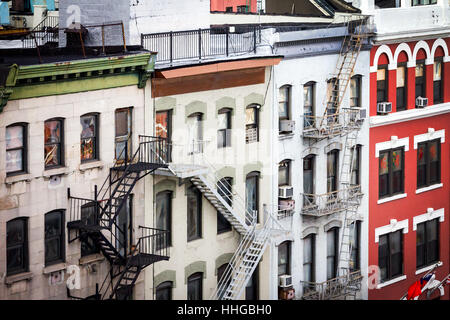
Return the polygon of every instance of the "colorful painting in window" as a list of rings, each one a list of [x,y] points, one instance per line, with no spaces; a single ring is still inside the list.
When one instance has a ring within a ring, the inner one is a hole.
[[[388,154],[386,153],[381,155],[380,162],[380,174],[387,174],[388,172]]]
[[[45,144],[45,151],[44,158],[45,166],[53,166],[61,164],[60,154],[61,132],[61,122],[57,120],[49,121],[45,122],[44,138]]]
[[[396,170],[401,170],[401,152],[399,151],[393,151],[392,154],[392,158],[393,168],[396,172]]]
[[[436,161],[438,160],[437,143],[438,142],[432,142],[429,149],[430,159],[432,161]]]
[[[83,161],[96,159],[96,118],[97,117],[94,115],[81,117],[82,132],[81,133],[81,160]]]
[[[425,156],[424,158],[425,152],[425,145],[420,145],[418,149],[418,160],[419,164],[424,163],[425,163]]]
[[[167,112],[157,112],[156,115],[156,135],[157,137],[168,138],[168,131],[169,117],[169,113]]]

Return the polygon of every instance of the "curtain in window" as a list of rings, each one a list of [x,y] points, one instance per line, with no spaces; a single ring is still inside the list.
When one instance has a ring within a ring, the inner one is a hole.
[[[6,128],[6,172],[14,172],[23,170],[23,162],[24,134],[24,128],[21,126],[15,126]]]

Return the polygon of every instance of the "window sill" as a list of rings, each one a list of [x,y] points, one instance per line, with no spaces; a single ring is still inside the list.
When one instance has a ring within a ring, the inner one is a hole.
[[[33,277],[33,273],[31,272],[25,272],[10,276],[8,276],[6,277],[5,282],[7,285],[11,285],[14,283],[25,280],[31,280]]]
[[[42,176],[45,178],[49,178],[53,176],[63,175],[67,175],[69,173],[69,169],[66,167],[62,167],[58,168],[45,170],[43,171]]]
[[[281,140],[288,139],[294,137],[295,134],[292,132],[279,132],[279,139]]]
[[[48,275],[52,273],[64,270],[67,268],[67,264],[65,263],[59,263],[52,265],[48,266],[43,269],[43,273],[44,275]]]
[[[27,173],[22,174],[13,176],[7,176],[5,180],[5,184],[11,184],[19,182],[24,182],[22,181],[30,182],[32,178],[31,174]]]
[[[82,257],[79,260],[79,265],[87,265],[93,263],[102,261],[105,259],[103,255],[99,253],[98,254],[94,254]]]
[[[400,194],[385,198],[381,199],[380,198],[377,202],[378,204],[382,204],[388,202],[401,199],[407,197],[407,193],[402,193],[404,194]]]
[[[436,263],[433,264],[428,266],[427,266],[417,270],[415,273],[415,275],[419,275],[419,274],[423,273],[432,269],[436,266]],[[442,266],[443,264],[440,260],[437,264],[438,267]]]
[[[379,284],[377,285],[377,289],[380,289],[384,287],[388,286],[401,281],[405,280],[408,277],[405,275],[392,279],[387,281]]]
[[[91,161],[93,162],[88,162],[80,164],[79,169],[80,171],[84,171],[92,169],[101,168],[103,168],[104,164],[103,161]]]
[[[418,194],[429,191],[436,189],[441,188],[443,187],[443,183],[438,183],[440,184],[436,184],[426,187],[422,187],[424,188],[417,189],[415,193]]]

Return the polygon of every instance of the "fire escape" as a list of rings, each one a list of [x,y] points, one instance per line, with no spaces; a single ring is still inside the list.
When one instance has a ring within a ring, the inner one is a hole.
[[[101,300],[105,299],[124,300],[131,298],[134,286],[142,270],[153,263],[164,260],[169,260],[169,236],[168,231],[139,226],[141,234],[135,243],[130,243],[128,231],[120,223],[118,218],[122,210],[126,210],[126,204],[134,187],[139,180],[161,168],[168,168],[166,163],[170,156],[169,144],[166,139],[157,137],[139,136],[139,147],[133,155],[129,154],[128,141],[111,169],[108,176],[99,191],[95,186],[94,199],[85,199],[72,196],[68,188],[70,218],[67,224],[69,235],[75,233],[74,237],[69,237],[69,243],[78,239],[86,245],[95,247],[103,254],[110,264],[110,270],[102,284],[96,286],[96,293],[85,299]],[[70,295],[69,289],[67,295],[71,298],[77,298]]]
[[[356,146],[358,135],[366,114],[365,109],[359,108],[345,108],[341,106],[353,73],[363,42],[368,36],[367,28],[368,18],[364,17],[350,17],[346,18],[345,25],[348,31],[343,41],[337,63],[336,70],[328,87],[325,104],[326,108],[322,117],[318,117],[305,114],[303,136],[313,144],[323,140],[338,137],[345,139],[343,159],[341,167],[339,180],[340,186],[338,190],[322,194],[303,194],[303,207],[301,213],[305,216],[318,218],[333,215],[341,215],[343,221],[337,268],[337,277],[321,283],[302,282],[303,290],[302,300],[354,299],[361,288],[361,282],[362,278],[360,270],[354,270],[351,257],[352,249],[352,237],[357,220],[363,219],[358,214],[358,209],[363,195],[360,185],[352,183],[351,178],[356,155]]]

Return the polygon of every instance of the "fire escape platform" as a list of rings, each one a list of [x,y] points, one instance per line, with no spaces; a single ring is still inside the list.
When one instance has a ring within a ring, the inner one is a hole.
[[[139,253],[129,258],[129,265],[132,266],[144,268],[154,263],[161,261],[168,261],[169,257],[168,256],[153,254]]]
[[[120,166],[120,165],[113,168],[111,169],[119,171],[123,171],[127,170],[129,172],[134,172],[151,171],[155,170],[159,168],[166,168],[169,166],[167,165],[154,163],[139,162],[135,163],[125,165],[125,164]]]
[[[187,178],[191,178],[208,173],[209,171],[208,167],[194,164],[171,164],[166,168],[159,168],[155,170],[154,174],[164,176],[177,177],[183,179]]]

